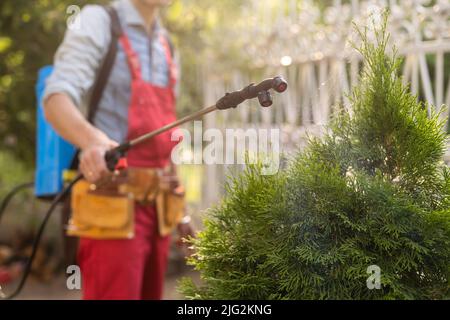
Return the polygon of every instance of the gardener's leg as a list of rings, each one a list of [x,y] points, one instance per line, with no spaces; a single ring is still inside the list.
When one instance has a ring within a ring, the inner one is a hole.
[[[111,300],[115,299],[134,300],[141,299],[142,282],[144,270],[144,266],[150,252],[149,231],[149,220],[144,214],[144,212],[137,207],[135,220],[136,222],[134,239],[128,240],[101,240],[81,239],[78,257],[82,275],[83,298],[89,300]]]
[[[166,270],[170,244],[170,236],[163,237],[159,236],[156,211],[154,207],[152,207],[147,209],[154,222],[154,227],[152,228],[151,241],[151,252],[146,263],[144,271],[144,277],[142,291],[142,298],[145,300],[161,300],[163,296],[164,280]]]

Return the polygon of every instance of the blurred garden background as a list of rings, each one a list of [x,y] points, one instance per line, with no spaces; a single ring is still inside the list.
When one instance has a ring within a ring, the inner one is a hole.
[[[166,27],[170,32],[181,62],[181,85],[177,110],[180,117],[212,104],[226,92],[277,74],[285,76],[291,85],[288,94],[275,98],[276,109],[260,110],[252,102],[238,111],[211,115],[205,119],[203,126],[219,128],[277,127],[282,129],[283,152],[288,153],[304,146],[306,134],[320,135],[323,127],[336,110],[347,106],[347,94],[357,82],[361,66],[360,57],[348,43],[353,37],[352,22],[363,26],[383,8],[389,7],[391,12],[389,31],[403,61],[401,70],[404,80],[419,99],[430,103],[429,107],[440,111],[443,104],[450,105],[450,4],[448,0],[391,0],[387,1],[331,0],[174,0],[163,14]],[[0,200],[14,185],[33,180],[35,155],[36,123],[36,98],[34,93],[38,70],[50,64],[67,27],[66,22],[71,13],[66,10],[71,5],[83,6],[92,3],[107,3],[107,1],[71,0],[1,0],[0,5]],[[201,211],[216,203],[224,192],[223,185],[227,174],[240,170],[240,166],[215,166],[187,165],[182,168],[184,182],[187,187],[190,210],[195,217],[196,227],[201,228]],[[29,241],[41,220],[48,203],[36,201],[31,192],[22,194],[9,207],[0,227],[0,243],[13,247]],[[60,287],[64,282],[60,276],[55,278],[54,272],[60,266],[61,248],[58,215],[45,235],[46,253],[51,258],[46,262],[41,275],[32,280],[37,291],[28,293],[28,297],[58,297]],[[178,297],[173,289],[178,275],[191,271],[183,267],[183,259],[174,251],[167,298]],[[448,119],[449,111],[442,107],[442,119]],[[69,294],[67,298],[78,298],[77,294]],[[450,162],[450,152],[445,159]]]

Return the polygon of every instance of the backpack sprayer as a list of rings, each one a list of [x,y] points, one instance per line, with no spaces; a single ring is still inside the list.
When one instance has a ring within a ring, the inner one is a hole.
[[[267,79],[256,85],[252,84],[239,91],[228,93],[223,97],[214,105],[201,110],[135,139],[124,143],[117,147],[105,153],[104,158],[108,168],[111,172],[115,171],[120,160],[124,158],[130,149],[160,134],[194,120],[201,118],[207,114],[211,113],[218,110],[224,110],[236,107],[247,100],[258,98],[259,102],[262,107],[269,107],[274,103],[271,95],[270,89],[282,94],[287,90],[288,84],[281,76]],[[58,205],[70,192],[73,186],[84,177],[80,173],[53,198],[49,208],[45,215],[44,219],[39,228],[33,243],[32,252],[25,267],[24,273],[16,290],[10,295],[5,295],[0,286],[0,299],[12,299],[18,295],[23,288],[30,273],[33,262],[37,252],[37,249],[48,221]],[[9,202],[19,191],[35,186],[36,188],[40,187],[34,183],[27,183],[15,187],[5,198],[0,206],[0,219]],[[57,185],[62,177],[56,177]],[[75,152],[69,147],[68,149],[71,154]],[[67,167],[70,165],[67,160]],[[37,179],[39,177],[37,172]]]

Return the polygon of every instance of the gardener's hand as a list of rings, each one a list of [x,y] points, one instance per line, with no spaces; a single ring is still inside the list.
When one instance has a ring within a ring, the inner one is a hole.
[[[80,162],[80,168],[81,172],[85,178],[87,180],[91,183],[95,183],[105,177],[109,173],[104,157],[106,152],[113,148],[118,146],[118,143],[110,139],[105,136],[90,144],[89,144],[84,148],[82,150],[79,158]]]

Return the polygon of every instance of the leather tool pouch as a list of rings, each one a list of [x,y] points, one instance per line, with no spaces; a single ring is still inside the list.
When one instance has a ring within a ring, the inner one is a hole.
[[[96,190],[91,190],[91,185],[83,179],[73,187],[71,200],[72,216],[69,222],[67,235],[96,239],[131,239],[134,235],[134,210],[135,202],[145,205],[156,205],[158,221],[158,228],[160,236],[167,236],[176,228],[183,218],[185,210],[185,193],[182,187],[165,182],[166,178],[170,179],[174,177],[161,176],[158,171],[151,169],[137,169],[129,168],[120,175],[103,182]]]
[[[90,185],[87,181],[83,180],[75,185],[72,191],[72,197],[71,201],[72,211],[72,216],[69,223],[67,234],[71,236],[76,236],[94,239],[131,239],[134,235],[134,199],[131,193],[130,194],[122,195],[117,192],[103,190],[98,192],[90,190]]]
[[[153,204],[155,200],[157,193],[159,189],[160,178],[157,170],[151,169],[140,169],[130,168],[126,170],[126,183],[120,184],[118,190],[120,194],[132,193],[136,201],[143,205],[148,204]]]
[[[167,236],[174,230],[181,221],[185,212],[185,192],[183,188],[178,185],[178,181],[175,173],[168,171],[160,171],[153,169],[145,169],[141,168],[137,169],[129,168],[127,171],[127,183],[119,187],[120,194],[128,192],[133,193],[135,201],[143,205],[156,205],[157,216],[158,220],[158,228],[160,236]]]
[[[158,220],[159,234],[162,236],[166,236],[172,233],[172,232],[182,220],[185,212],[185,193],[183,188],[179,187],[174,189],[170,188],[166,189],[162,188],[158,194],[156,200],[156,207],[158,216]]]

